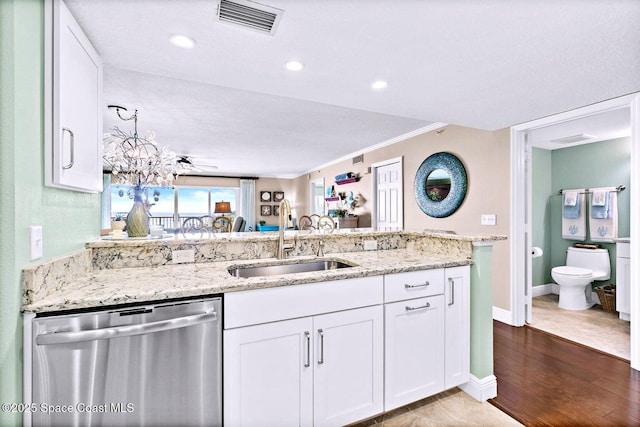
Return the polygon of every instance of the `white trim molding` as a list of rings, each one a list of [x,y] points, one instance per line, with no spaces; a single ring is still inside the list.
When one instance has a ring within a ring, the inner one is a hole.
[[[460,389],[478,401],[483,402],[489,399],[495,398],[497,395],[497,379],[494,374],[481,379],[479,379],[472,375],[470,375],[470,381],[459,386]]]
[[[494,306],[493,307],[492,315],[493,319],[509,325],[514,326],[512,323],[513,316],[511,311],[507,310]]]

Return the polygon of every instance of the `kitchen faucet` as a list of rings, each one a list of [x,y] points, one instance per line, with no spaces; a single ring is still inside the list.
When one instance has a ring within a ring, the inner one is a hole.
[[[287,199],[283,199],[279,205],[279,237],[277,251],[277,259],[286,259],[286,253],[291,252],[295,248],[295,244],[290,244],[292,243],[285,244],[284,237],[284,231],[289,225],[291,221],[291,208],[290,203]]]

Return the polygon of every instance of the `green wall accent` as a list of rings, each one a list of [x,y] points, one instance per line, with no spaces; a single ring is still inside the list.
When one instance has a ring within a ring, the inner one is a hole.
[[[492,282],[492,242],[485,245],[473,245],[472,263],[470,273],[470,280],[472,284],[470,291],[471,302],[470,325],[471,340],[470,345],[471,353],[470,370],[472,375],[479,379],[483,379],[494,374],[493,351],[493,323]]]
[[[541,257],[532,259],[532,281],[533,285],[552,283],[551,272],[551,239],[549,194],[552,192],[552,151],[543,149],[533,148],[532,155],[532,246],[543,248],[543,256]]]
[[[602,187],[624,185],[627,189],[618,193],[618,209],[619,237],[629,237],[630,230],[630,141],[628,137],[551,151],[550,156],[550,169],[548,160],[549,152],[543,153],[534,148],[533,156],[533,197],[534,203],[533,238],[534,246],[540,246],[537,242],[545,242],[546,246],[541,246],[545,252],[544,269],[550,271],[555,266],[564,265],[566,258],[566,249],[575,242],[561,238],[561,206],[562,198],[557,193],[562,189]],[[610,251],[612,272],[611,278],[605,282],[594,282],[594,287],[605,283],[615,283],[616,272],[615,267],[616,248],[614,243],[599,243]],[[550,277],[534,276],[533,286],[551,282]],[[537,185],[535,177],[539,177],[547,172],[551,177],[551,186],[544,177]],[[542,219],[536,217],[542,209],[537,204],[546,204],[544,216]],[[539,259],[534,259],[534,270]]]
[[[84,248],[84,243],[97,237],[100,229],[100,196],[44,187],[43,89],[44,37],[43,26],[44,0],[1,0],[0,5],[0,49],[2,56],[0,63],[0,164],[0,402],[22,402],[22,349],[21,286],[20,277],[22,268],[30,264],[28,242],[28,225],[43,225],[43,258],[32,262],[40,262]],[[0,413],[0,426],[22,425],[20,414]]]

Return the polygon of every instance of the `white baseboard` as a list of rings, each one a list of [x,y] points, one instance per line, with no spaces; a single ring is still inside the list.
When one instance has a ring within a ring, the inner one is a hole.
[[[482,402],[497,396],[497,379],[493,374],[482,379],[479,379],[472,375],[470,375],[470,381],[459,386],[460,389],[478,401]]]
[[[493,306],[493,311],[492,313],[493,319],[509,325],[514,326],[512,312],[507,310],[506,310]]]
[[[552,293],[557,294],[558,290],[556,289],[554,293],[554,285],[557,289],[557,284],[544,284],[546,285],[542,285],[534,286],[532,288],[532,297],[535,297],[544,295]]]

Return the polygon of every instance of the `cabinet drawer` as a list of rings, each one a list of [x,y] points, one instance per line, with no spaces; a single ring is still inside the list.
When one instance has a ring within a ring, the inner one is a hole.
[[[444,269],[434,269],[430,270],[426,270],[385,275],[384,280],[384,298],[385,302],[399,301],[407,299],[418,298],[441,294],[444,292]]]
[[[382,304],[383,298],[383,283],[382,276],[367,277],[270,288],[226,293],[224,297],[225,308],[224,313],[225,321],[224,325],[225,329],[308,316],[374,305]]]

